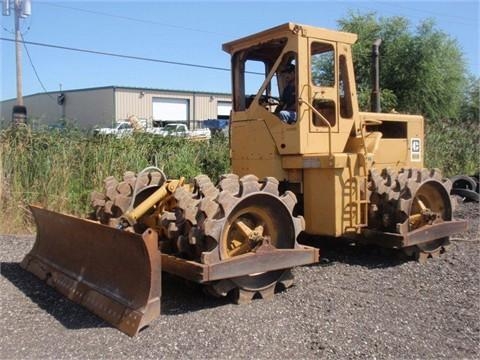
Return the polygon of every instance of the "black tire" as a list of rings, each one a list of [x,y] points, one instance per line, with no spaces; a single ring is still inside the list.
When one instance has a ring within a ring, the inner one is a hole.
[[[222,176],[216,187],[206,175],[195,176],[192,189],[180,186],[173,195],[175,205],[168,211],[163,211],[157,229],[159,233],[161,250],[166,253],[205,264],[217,263],[251,251],[265,242],[277,248],[287,249],[296,247],[296,239],[305,227],[303,218],[292,215],[297,199],[290,190],[280,196],[277,179],[267,178],[260,180],[251,174],[241,178],[233,174],[227,174]],[[122,214],[161,186],[163,180],[158,182],[145,181],[134,190],[137,177],[131,172],[125,176],[132,181],[128,186],[111,177],[106,179],[104,193],[93,193],[92,198],[95,210],[94,217],[103,223],[113,226],[117,225]],[[231,294],[237,303],[247,302],[256,296],[267,298],[272,297],[275,289],[289,287],[294,283],[292,274],[288,269],[244,276],[239,278],[222,280],[209,284],[207,289],[209,293],[219,296]],[[133,230],[140,233],[146,229],[140,222]],[[234,248],[239,238],[243,240],[241,252]],[[239,233],[238,226],[245,226],[248,235]],[[118,199],[123,200],[123,206],[117,206]]]
[[[99,221],[103,224],[115,227],[117,226],[120,218],[128,209],[137,205],[144,200],[156,190],[166,181],[166,177],[161,170],[153,167],[149,167],[137,174],[127,170],[123,175],[123,179],[119,181],[111,175],[104,180],[104,187],[102,192],[94,191],[90,195],[93,211],[90,216],[91,219]],[[134,230],[141,234],[146,228],[140,224]]]
[[[303,218],[291,215],[297,198],[289,191],[280,196],[278,190],[278,181],[273,178],[260,179],[250,174],[239,179],[234,173],[222,176],[217,187],[213,187],[208,178],[195,178],[195,189],[193,193],[183,192],[176,193],[180,213],[177,223],[182,224],[178,231],[182,234],[179,238],[183,244],[179,246],[187,256],[197,261],[207,264],[217,263],[251,251],[265,241],[278,248],[295,248],[298,234],[305,229]],[[218,296],[232,295],[236,303],[248,302],[256,296],[267,298],[271,297],[276,289],[291,286],[294,281],[289,269],[249,275],[233,279],[228,279],[209,284],[208,293]],[[257,235],[259,241],[255,242]]]
[[[451,194],[460,196],[464,201],[470,201],[479,202],[478,182],[476,178],[465,175],[458,175],[451,178],[452,185]]]
[[[451,181],[442,177],[441,172],[437,169],[401,169],[398,173],[390,169],[385,169],[380,172],[372,168],[370,175],[370,182],[369,186],[370,196],[369,227],[380,231],[404,234],[422,227],[429,223],[448,221],[452,220],[453,209],[455,202],[450,196]],[[425,254],[429,256],[442,252],[449,243],[448,238],[440,238],[428,243],[405,249],[409,255],[414,255],[418,258]]]

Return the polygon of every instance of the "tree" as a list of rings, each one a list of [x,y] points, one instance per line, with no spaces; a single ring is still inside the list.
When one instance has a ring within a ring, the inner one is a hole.
[[[461,121],[478,126],[480,113],[479,109],[480,103],[480,79],[473,76],[470,76],[467,81],[467,85],[464,92],[463,97],[462,105],[460,113],[460,117]]]
[[[462,53],[456,40],[436,28],[433,20],[423,20],[416,28],[412,28],[408,20],[402,17],[377,18],[375,13],[362,14],[350,13],[347,18],[338,21],[341,30],[358,34],[358,41],[353,47],[354,63],[359,103],[362,110],[370,109],[371,78],[370,73],[372,43],[379,38],[383,40],[380,49],[380,79],[382,110],[387,112],[393,109],[403,113],[421,114],[425,117],[426,151],[425,157],[426,167],[441,167],[448,176],[461,173],[472,174],[479,170],[479,144],[480,138],[479,115],[479,97],[480,79],[468,75]]]
[[[462,95],[465,84],[466,69],[462,54],[456,41],[436,28],[433,20],[425,20],[412,32],[409,21],[402,17],[376,18],[375,12],[362,15],[350,13],[348,18],[339,20],[339,26],[341,30],[359,34],[358,40],[353,49],[357,84],[361,109],[369,109],[369,100],[371,89],[370,73],[371,49],[373,41],[379,38],[383,40],[380,49],[380,78],[382,107],[383,111],[388,111],[394,108],[400,112],[421,114],[431,121],[438,121],[445,118],[458,119],[462,101]]]

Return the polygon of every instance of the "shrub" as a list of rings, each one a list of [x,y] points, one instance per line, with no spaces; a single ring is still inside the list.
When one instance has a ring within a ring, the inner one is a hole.
[[[35,131],[25,125],[0,131],[0,210],[2,214],[0,225],[0,233],[23,232],[33,229],[28,210],[28,204],[36,203],[55,211],[70,213],[82,217],[90,212],[89,196],[92,190],[102,190],[104,178],[112,175],[121,180],[125,171],[129,170],[137,172],[148,166],[156,166],[162,169],[169,178],[178,178],[183,175],[188,181],[200,173],[209,175],[215,183],[221,174],[229,172],[229,155],[228,140],[222,136],[215,136],[209,141],[194,142],[179,138],[164,138],[149,134],[137,134],[119,139],[112,137],[96,137],[71,127],[65,129],[52,131],[43,130]],[[441,168],[446,176],[458,174],[472,174],[478,171],[479,163],[479,131],[477,122],[460,126],[451,121],[434,123],[427,123],[426,132],[426,166],[431,168],[436,167]]]
[[[119,139],[112,137],[95,137],[73,128],[60,131],[33,131],[28,126],[4,129],[0,134],[0,153],[1,157],[0,168],[0,211],[4,214],[0,223],[0,233],[21,231],[31,226],[30,219],[26,216],[28,204],[37,203],[52,210],[84,216],[90,211],[89,196],[92,189],[101,190],[106,177],[112,175],[120,179],[125,171],[129,170],[137,172],[148,166],[159,166],[171,179],[183,176],[188,180],[201,173],[208,174],[215,182],[219,175],[228,171],[228,144],[225,139],[215,138],[208,142],[195,142],[177,138],[163,138],[149,134],[137,134]]]
[[[444,175],[450,177],[454,175],[461,174],[472,175],[479,171],[480,162],[479,154],[480,134],[480,130],[477,122],[467,122],[461,125],[454,121],[449,120],[445,120],[441,122],[426,123],[426,152],[425,161],[426,167],[434,167],[442,169]]]

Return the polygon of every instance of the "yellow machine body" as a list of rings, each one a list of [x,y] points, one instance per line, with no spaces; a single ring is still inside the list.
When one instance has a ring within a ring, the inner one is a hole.
[[[358,37],[353,34],[288,23],[224,45],[223,49],[232,55],[234,107],[231,116],[231,157],[232,171],[240,175],[253,173],[260,177],[273,176],[285,183],[287,188],[303,198],[303,213],[308,233],[339,237],[347,232],[358,231],[366,222],[365,192],[360,187],[365,186],[368,172],[372,167],[383,168],[423,168],[423,151],[424,135],[423,118],[419,116],[360,112],[358,107],[351,47]],[[281,121],[272,106],[263,100],[271,96],[279,97],[281,93],[282,77],[282,67],[293,62],[295,66],[295,86],[298,90],[296,107],[297,121],[293,124],[287,124]],[[329,73],[317,75],[315,68],[322,60]],[[249,65],[265,69],[249,76],[245,75]],[[249,105],[244,100],[251,90],[253,99]],[[248,82],[255,75],[259,78]]]
[[[358,107],[351,48],[357,37],[351,34],[289,23],[222,45],[232,58],[233,107],[230,125],[231,173],[222,175],[215,185],[207,175],[197,175],[189,185],[182,179],[169,181],[160,169],[149,167],[139,173],[125,172],[120,182],[112,176],[104,180],[104,192],[92,192],[92,219],[88,220],[31,207],[38,227],[36,243],[21,265],[70,299],[86,307],[132,337],[160,314],[161,270],[204,285],[207,292],[216,296],[231,295],[236,303],[246,303],[257,297],[270,299],[277,290],[293,284],[292,268],[319,262],[319,249],[298,242],[303,232],[332,237],[348,237],[354,241],[372,243],[387,247],[398,248],[422,261],[443,251],[450,235],[465,230],[466,222],[452,220],[451,184],[437,170],[423,169],[424,124],[422,116],[361,112]]]

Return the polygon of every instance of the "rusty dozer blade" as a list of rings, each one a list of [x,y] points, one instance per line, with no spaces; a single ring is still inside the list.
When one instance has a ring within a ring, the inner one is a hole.
[[[26,255],[21,264],[23,268],[32,273],[73,301],[80,304],[128,335],[133,336],[141,329],[146,326],[160,314],[161,277],[161,258],[158,249],[156,232],[149,230],[142,235],[119,230],[91,221],[53,212],[39,207],[31,206],[37,227],[36,241],[30,253]]]

